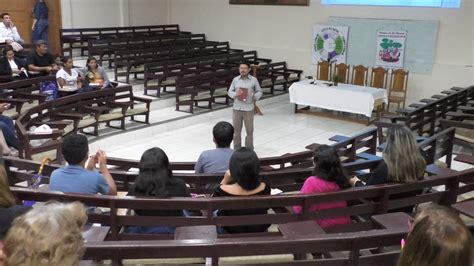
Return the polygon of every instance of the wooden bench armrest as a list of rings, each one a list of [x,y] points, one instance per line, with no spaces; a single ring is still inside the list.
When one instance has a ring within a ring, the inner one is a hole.
[[[40,102],[44,102],[49,95],[45,93],[31,93],[21,92],[23,93],[19,93],[20,96],[28,99],[37,100]]]
[[[460,106],[456,109],[463,112],[461,113],[470,114],[474,114],[474,107],[466,106]]]
[[[300,222],[295,222],[282,224],[278,224],[278,228],[282,235],[286,238],[298,238],[311,236],[325,234],[327,233],[314,221],[302,221]]]
[[[459,154],[453,159],[456,161],[468,164],[474,165],[474,156],[472,155],[463,154]]]
[[[474,120],[474,115],[472,114],[463,113],[459,112],[448,112],[447,111],[446,116],[452,117],[456,119],[457,119]]]
[[[471,198],[464,201],[458,202],[454,204],[451,205],[451,207],[460,213],[461,213],[471,218],[474,218],[474,198]]]
[[[351,137],[340,135],[335,135],[330,138],[329,139],[330,141],[339,142],[345,141],[349,139]]]
[[[256,58],[255,62],[256,61],[259,62],[263,62],[267,64],[271,63],[272,61],[272,59],[262,58]]]
[[[457,173],[458,171],[447,168],[433,164],[431,164],[427,166],[425,171],[430,175],[448,175]]]
[[[367,153],[360,153],[355,155],[357,156],[357,157],[362,159],[371,160],[379,160],[383,159],[379,156]]]
[[[396,212],[394,213],[388,213],[384,214],[374,215],[371,217],[374,222],[382,228],[389,229],[406,228],[408,232],[408,222],[412,220],[413,218],[409,215],[407,213],[401,212]]]
[[[153,100],[151,99],[137,96],[134,96],[133,95],[132,100],[136,101],[134,100],[147,103],[151,103]]]
[[[5,99],[7,98],[1,98],[0,101],[0,103],[4,103],[19,104],[23,104],[29,102],[29,100],[27,99],[15,98],[11,98]]]
[[[453,127],[458,128],[474,129],[474,124],[460,121],[452,120],[441,119],[440,122],[443,128]]]

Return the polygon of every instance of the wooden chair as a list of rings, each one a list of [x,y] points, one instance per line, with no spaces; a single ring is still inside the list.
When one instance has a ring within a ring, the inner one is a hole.
[[[368,73],[368,68],[364,66],[360,65],[356,66],[354,66],[352,70],[352,77],[351,84],[363,86],[365,86],[367,85]]]
[[[376,67],[378,68],[372,68],[371,73],[371,79],[370,86],[373,87],[382,89],[386,89],[388,73],[386,69],[381,67]]]
[[[346,64],[342,63],[340,63],[335,65],[335,73],[338,77],[338,81],[342,83],[348,83],[349,77],[349,70],[350,66]]]
[[[326,61],[319,61],[317,67],[317,75],[316,75],[318,80],[326,81],[330,81],[331,80],[332,64]]]
[[[397,104],[397,108],[400,108],[400,104],[403,103],[403,108],[405,108],[407,89],[408,78],[409,72],[402,69],[397,69],[392,72],[391,77],[391,81],[389,91],[387,110],[389,110],[390,104],[391,103],[395,103]]]

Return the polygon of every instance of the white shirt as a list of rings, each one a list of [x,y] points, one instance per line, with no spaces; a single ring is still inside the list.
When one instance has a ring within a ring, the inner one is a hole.
[[[12,71],[13,72],[17,70],[19,70],[18,66],[13,59],[12,60],[8,60]]]
[[[0,42],[6,42],[6,40],[11,40],[16,42],[23,43],[23,41],[20,36],[17,30],[16,26],[12,27],[7,27],[4,23],[0,23]]]
[[[72,87],[77,87],[77,82],[79,74],[78,73],[75,69],[71,69],[71,75],[69,75],[62,67],[56,74],[56,79],[61,78],[65,80],[65,86]]]

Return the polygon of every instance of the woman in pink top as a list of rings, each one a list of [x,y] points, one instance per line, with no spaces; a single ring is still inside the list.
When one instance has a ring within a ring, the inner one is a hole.
[[[313,194],[331,192],[350,187],[348,180],[344,172],[338,155],[334,148],[327,145],[321,145],[315,151],[313,160],[314,166],[313,175],[306,179],[300,193],[303,194]],[[349,216],[340,217],[321,219],[316,219],[316,221],[322,228],[326,228],[343,224],[350,224],[351,220]],[[316,204],[310,207],[310,211],[315,211],[327,209],[346,207],[347,203],[344,201],[338,201],[336,202],[328,202],[320,204]],[[302,206],[294,206],[293,210],[297,213],[302,212]]]

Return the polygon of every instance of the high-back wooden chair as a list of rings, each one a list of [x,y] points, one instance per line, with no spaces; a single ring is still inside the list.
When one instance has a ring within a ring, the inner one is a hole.
[[[348,83],[349,77],[349,70],[350,66],[346,64],[342,63],[340,63],[335,65],[335,73],[338,77],[338,81],[342,83]]]
[[[371,78],[370,87],[373,87],[382,89],[386,89],[388,76],[388,72],[385,68],[381,67],[376,67],[378,68],[372,68],[371,73]]]
[[[403,103],[403,108],[405,108],[407,89],[408,78],[409,72],[402,69],[399,69],[392,71],[391,78],[391,80],[389,89],[388,104],[387,108],[389,111],[390,103],[395,103],[397,104],[397,108],[400,108],[400,104]]]
[[[317,67],[317,75],[316,75],[318,80],[326,81],[330,81],[331,79],[332,65],[330,62],[324,61],[319,61]]]
[[[354,66],[352,70],[352,77],[351,84],[363,86],[365,86],[367,85],[368,73],[368,68],[362,65],[356,65],[358,66]]]

